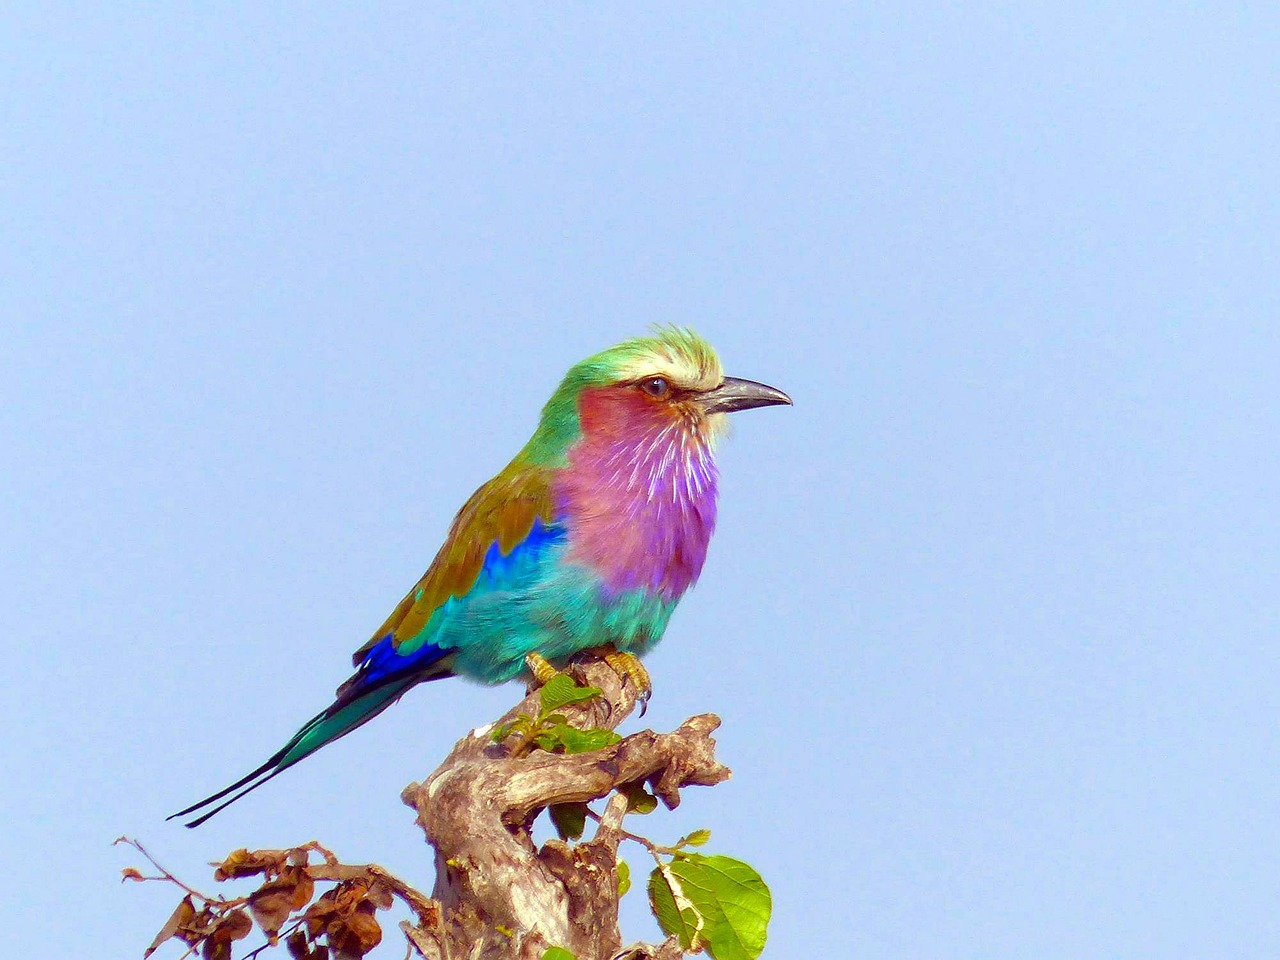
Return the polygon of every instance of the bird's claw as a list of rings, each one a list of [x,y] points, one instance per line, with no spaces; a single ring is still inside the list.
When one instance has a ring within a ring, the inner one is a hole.
[[[559,673],[546,659],[536,652],[531,652],[525,656],[525,664],[526,668],[532,676],[533,684],[538,687],[544,686]]]
[[[652,685],[648,671],[634,654],[617,651],[604,653],[604,659],[623,681],[630,680],[639,692],[640,716],[644,716],[647,710],[647,706],[652,694]]]

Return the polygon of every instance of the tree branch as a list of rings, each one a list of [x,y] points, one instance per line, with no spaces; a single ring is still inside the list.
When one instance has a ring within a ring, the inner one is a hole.
[[[186,894],[145,953],[147,957],[173,937],[207,957],[230,958],[232,945],[258,928],[267,940],[249,958],[285,940],[291,957],[357,959],[375,948],[383,937],[376,915],[399,899],[414,915],[400,925],[410,944],[426,960],[540,960],[548,947],[563,947],[580,960],[676,960],[684,954],[677,939],[622,948],[618,924],[618,844],[624,840],[639,841],[660,863],[684,857],[676,848],[661,847],[622,828],[631,804],[678,806],[684,786],[718,784],[731,774],[715,757],[713,734],[720,721],[712,714],[697,715],[666,735],[646,730],[593,750],[611,738],[598,728],[616,729],[637,707],[637,691],[602,660],[587,660],[569,670],[580,683],[601,689],[598,697],[565,683],[549,695],[557,704],[579,695],[590,698],[543,711],[541,690],[532,691],[498,722],[467,734],[425,783],[409,785],[402,794],[436,853],[437,882],[430,898],[375,864],[345,864],[315,840],[290,849],[234,850],[214,870],[215,881],[261,877],[258,888],[241,898],[210,897],[185,884],[156,862],[139,842],[122,838],[150,861],[160,876],[148,877],[132,867],[123,870],[123,880],[171,882]],[[560,825],[589,818],[597,822],[593,837],[573,843],[554,838],[539,847],[532,838],[533,821],[550,805],[587,803],[608,798],[602,813],[583,806],[561,811]],[[493,740],[500,725],[506,733],[504,743]],[[332,884],[321,894],[316,884]]]
[[[617,920],[618,899],[617,848],[628,800],[619,794],[609,801],[593,839],[574,844],[552,839],[538,849],[531,836],[532,822],[552,804],[588,802],[606,797],[622,786],[645,783],[669,809],[679,805],[681,788],[692,785],[713,785],[727,779],[731,772],[715,759],[712,733],[720,723],[713,714],[695,716],[667,735],[644,730],[601,750],[571,755],[537,751],[516,757],[514,744],[494,744],[491,734],[496,724],[474,731],[458,742],[444,762],[424,783],[409,785],[402,794],[436,853],[437,879],[433,895],[441,906],[441,922],[434,930],[421,925],[405,932],[427,960],[485,960],[498,957],[538,960],[548,946],[562,946],[581,960],[645,957],[664,960],[682,955],[674,940],[656,947],[637,945],[622,952]],[[604,662],[592,660],[571,669],[580,682],[601,688],[601,697],[560,709],[575,726],[617,728],[637,706],[637,691]],[[536,690],[498,722],[506,723],[521,715],[537,717],[541,707]]]

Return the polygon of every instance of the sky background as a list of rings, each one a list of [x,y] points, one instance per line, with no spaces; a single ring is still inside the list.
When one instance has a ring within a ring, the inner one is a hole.
[[[2,924],[28,957],[139,956],[178,898],[172,889],[117,882],[139,858],[109,844],[127,833],[197,886],[229,849],[322,840],[349,861],[376,861],[429,889],[431,861],[398,791],[430,772],[458,736],[498,715],[520,691],[437,683],[191,833],[162,818],[251,769],[328,700],[360,645],[427,565],[459,504],[525,442],[543,402],[572,362],[661,321],[693,325],[718,347],[727,371],[787,389],[796,405],[740,414],[722,454],[721,522],[704,575],[648,663],[656,688],[647,723],[668,730],[698,711],[721,714],[720,753],[735,779],[632,825],[661,842],[709,826],[712,850],[748,860],[773,887],[774,915],[766,958],[1272,958],[1280,948],[1280,593],[1277,368],[1280,363],[1280,15],[1271,4],[485,5],[224,5],[188,8],[17,3],[0,24],[0,600],[5,654]],[[656,938],[639,889],[628,897],[627,938]],[[393,928],[380,957],[403,955]]]

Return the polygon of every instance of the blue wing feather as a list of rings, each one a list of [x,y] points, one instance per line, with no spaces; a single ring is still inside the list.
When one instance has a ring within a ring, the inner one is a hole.
[[[488,547],[478,578],[466,595],[448,598],[436,608],[418,635],[396,641],[394,631],[389,631],[367,650],[354,677],[348,682],[350,691],[355,692],[387,682],[390,678],[425,674],[424,679],[437,671],[448,672],[447,662],[467,639],[466,631],[444,631],[446,625],[460,616],[477,598],[524,588],[537,577],[549,548],[561,543],[565,537],[564,527],[559,523],[545,524],[537,517],[525,538],[504,554],[496,541]],[[455,642],[433,642],[442,639],[442,632]]]
[[[424,626],[416,635],[396,641],[393,629],[360,651],[356,673],[339,688],[334,702],[300,729],[278,752],[249,774],[229,786],[173,815],[181,817],[204,808],[209,808],[186,825],[194,827],[322,747],[345,735],[379,714],[417,683],[452,675],[454,662],[463,648],[492,641],[491,632],[470,630],[471,610],[502,595],[530,591],[545,573],[545,565],[565,536],[564,526],[535,518],[527,535],[505,554],[496,541],[488,547],[474,585],[462,596],[450,596],[431,610]],[[510,676],[518,671],[519,658],[507,665]]]

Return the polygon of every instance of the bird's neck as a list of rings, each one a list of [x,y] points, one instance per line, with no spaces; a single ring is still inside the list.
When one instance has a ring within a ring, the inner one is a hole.
[[[712,456],[712,436],[683,421],[613,423],[602,426],[591,421],[589,404],[583,403],[584,431],[568,451],[566,466],[559,471],[553,488],[559,513],[568,527],[568,561],[585,567],[601,579],[607,590],[619,592],[639,588],[674,601],[698,579],[716,521],[717,470]]]

